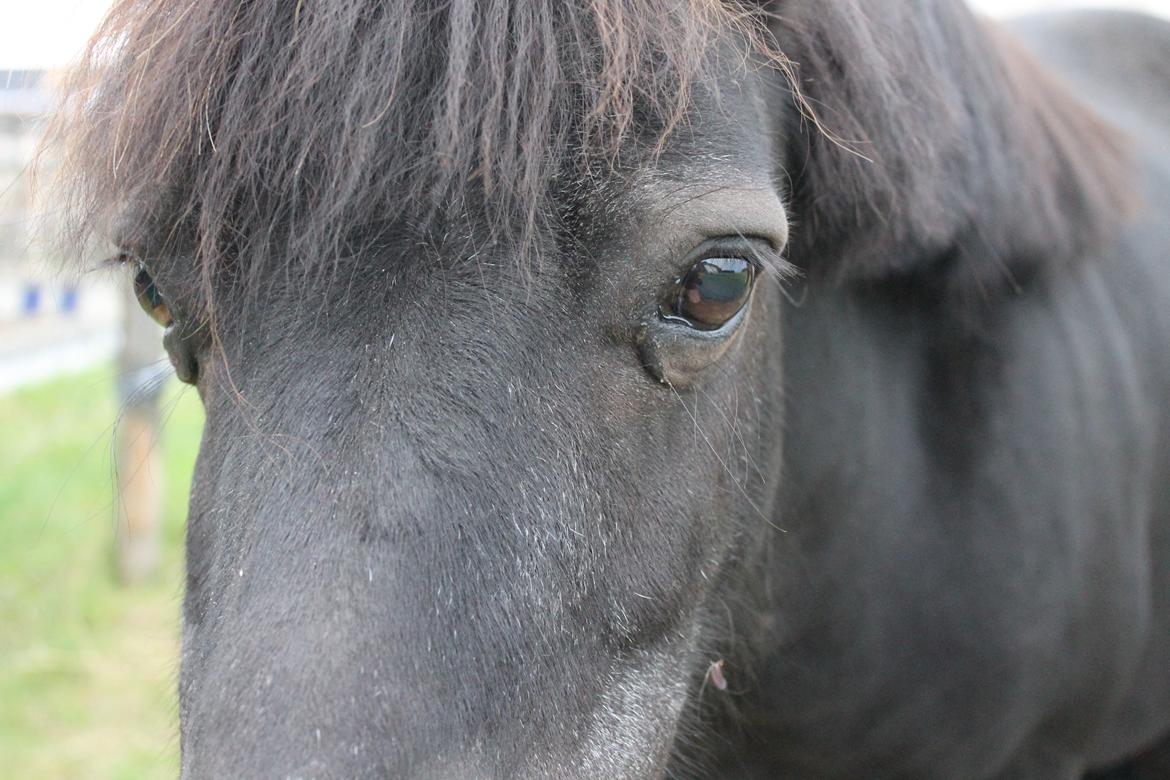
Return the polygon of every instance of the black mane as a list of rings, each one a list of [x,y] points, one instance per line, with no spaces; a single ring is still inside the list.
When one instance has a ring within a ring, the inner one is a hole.
[[[94,40],[66,88],[66,107],[58,126],[67,146],[68,197],[81,232],[112,232],[128,205],[138,208],[131,223],[150,222],[155,233],[185,236],[206,269],[215,270],[221,258],[282,257],[288,262],[321,263],[355,253],[354,241],[389,222],[423,230],[436,219],[473,207],[486,216],[494,234],[527,243],[546,218],[550,183],[564,170],[612,158],[631,137],[657,144],[685,114],[691,84],[702,79],[712,38],[745,41],[761,34],[743,10],[717,0],[596,0],[588,3],[542,0],[435,3],[430,0],[262,0],[223,2],[120,0]]]
[[[1123,135],[1079,102],[997,24],[975,17],[961,0],[871,3],[857,0],[783,4],[773,27],[781,49],[791,60],[804,96],[818,114],[822,127],[793,128],[787,171],[793,182],[793,261],[813,275],[840,279],[942,271],[948,286],[987,291],[1033,271],[1086,256],[1107,241],[1131,208],[1131,179]],[[925,257],[932,266],[916,267]]]
[[[960,0],[873,4],[852,0],[748,7],[726,0],[509,0],[440,4],[427,0],[188,3],[184,0],[120,0],[69,81],[56,137],[66,142],[66,194],[78,234],[113,233],[129,208],[130,245],[138,224],[195,252],[207,292],[230,257],[233,283],[260,272],[263,258],[327,269],[389,226],[419,231],[468,210],[485,215],[493,236],[526,248],[551,219],[550,193],[559,175],[615,159],[624,143],[660,144],[686,115],[691,86],[710,78],[712,40],[737,41],[783,67],[790,59],[798,72],[782,174],[792,181],[793,259],[811,275],[880,277],[927,257],[961,273],[947,275],[964,286],[989,286],[1036,266],[1083,255],[1106,240],[1127,208],[1125,152],[1119,133],[1084,108],[996,26],[976,19]],[[769,19],[775,41],[760,42],[763,20]]]

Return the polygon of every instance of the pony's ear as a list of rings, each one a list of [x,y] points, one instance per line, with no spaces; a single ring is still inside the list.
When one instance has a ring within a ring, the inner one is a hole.
[[[1076,100],[1004,30],[991,21],[975,17],[960,0],[913,0],[873,4],[859,0],[778,0],[770,8],[771,26],[781,51],[792,60],[795,75],[793,121],[787,123],[782,178],[792,181],[793,241],[791,259],[813,277],[858,278],[941,269],[961,281],[977,281],[986,288],[1022,275],[1043,262],[1063,262],[1091,252],[1111,235],[1126,199],[1126,164],[1120,134]]]

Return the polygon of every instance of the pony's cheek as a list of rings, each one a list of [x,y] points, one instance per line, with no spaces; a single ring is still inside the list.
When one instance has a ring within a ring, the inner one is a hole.
[[[636,337],[635,346],[643,366],[653,379],[676,389],[690,388],[704,382],[721,371],[735,352],[739,350],[750,325],[752,305],[748,304],[719,330],[703,331],[654,316],[642,324]]]

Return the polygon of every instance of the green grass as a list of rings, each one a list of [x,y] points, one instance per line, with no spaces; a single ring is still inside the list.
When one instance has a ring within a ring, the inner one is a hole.
[[[0,397],[0,773],[3,777],[60,780],[72,778],[174,778],[178,768],[177,712],[175,695],[182,574],[182,540],[188,488],[203,417],[196,394],[172,384],[164,396],[165,423],[161,441],[166,489],[162,571],[153,583],[128,589],[115,583],[112,565],[114,472],[112,464],[111,433],[116,410],[111,367]]]

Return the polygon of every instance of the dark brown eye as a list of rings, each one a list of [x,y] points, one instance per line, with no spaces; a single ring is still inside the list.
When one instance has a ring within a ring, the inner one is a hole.
[[[134,292],[141,307],[153,320],[163,327],[168,327],[173,324],[173,317],[167,302],[158,289],[151,275],[142,264],[138,262],[136,275],[133,280]]]
[[[701,260],[694,264],[680,282],[670,315],[686,320],[691,326],[704,330],[712,330],[720,328],[733,318],[746,304],[750,295],[755,275],[755,266],[747,259],[732,257],[714,257]]]

